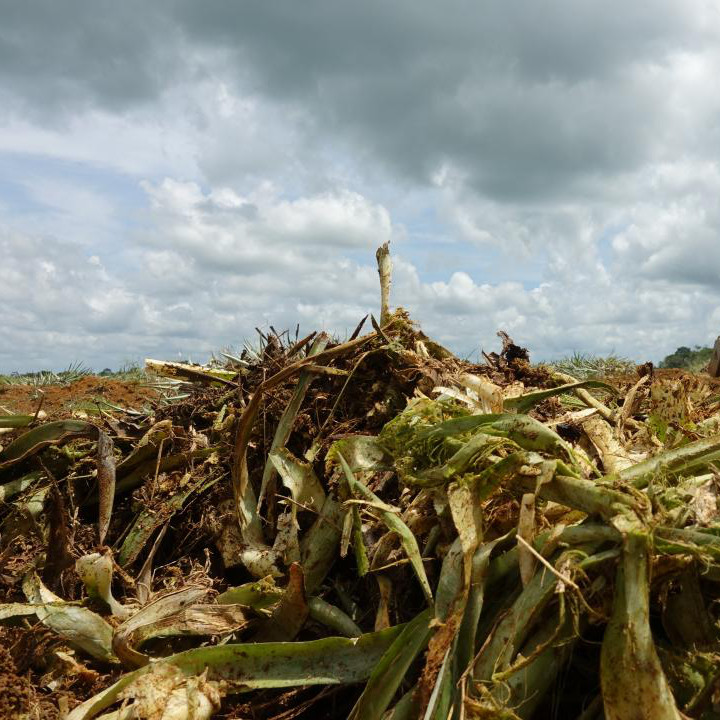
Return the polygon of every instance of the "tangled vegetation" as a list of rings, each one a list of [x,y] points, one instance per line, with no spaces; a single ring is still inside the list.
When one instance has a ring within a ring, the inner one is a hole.
[[[319,332],[307,337],[264,334],[261,346],[204,367],[149,361],[148,370],[169,379],[145,409],[98,406],[96,414],[11,413],[0,416],[0,631],[7,654],[0,676],[0,717],[27,718],[296,718],[411,719],[484,718],[671,719],[720,717],[720,383],[699,375],[622,365],[609,377],[579,377],[529,363],[528,352],[502,333],[503,348],[478,366],[461,360],[421,333],[400,309],[342,344]]]

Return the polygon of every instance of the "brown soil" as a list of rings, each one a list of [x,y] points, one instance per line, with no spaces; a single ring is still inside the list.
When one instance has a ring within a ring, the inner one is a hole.
[[[42,397],[42,408],[51,418],[66,417],[81,409],[89,414],[97,413],[97,409],[92,407],[101,399],[119,407],[140,410],[152,399],[156,397],[156,393],[153,389],[132,381],[124,382],[97,376],[86,376],[68,385],[51,385],[39,388],[31,385],[0,385],[0,414],[6,412],[24,414],[34,414]]]
[[[30,668],[34,661],[33,655],[40,652],[47,658],[47,651],[43,652],[35,640],[36,632],[23,632],[18,628],[1,627],[0,632],[0,720],[57,720],[60,716],[53,693],[38,687],[40,677]]]
[[[11,655],[5,647],[0,647],[0,720],[16,720],[22,717],[27,717],[34,702],[34,694],[33,689],[28,679],[17,675],[15,665]]]

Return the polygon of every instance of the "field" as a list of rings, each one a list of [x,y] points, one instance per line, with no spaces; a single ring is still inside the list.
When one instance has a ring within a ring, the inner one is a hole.
[[[121,377],[98,377],[78,370],[56,378],[11,378],[0,384],[0,689],[0,718],[356,718],[579,718],[720,718],[720,470],[720,382],[701,373],[575,358],[554,366],[533,365],[527,351],[500,332],[501,347],[478,365],[460,359],[427,337],[399,310],[341,343],[319,332],[304,338],[270,334],[240,355],[202,367],[157,362]]]

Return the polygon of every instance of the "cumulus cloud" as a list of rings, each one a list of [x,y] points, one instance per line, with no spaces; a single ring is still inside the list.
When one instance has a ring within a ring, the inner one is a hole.
[[[166,180],[156,185],[144,184],[151,204],[144,231],[137,233],[119,268],[113,268],[98,254],[89,255],[83,243],[71,243],[52,236],[29,235],[0,227],[0,301],[6,309],[4,328],[8,342],[0,350],[0,367],[16,369],[28,360],[56,365],[82,359],[97,365],[118,364],[117,352],[129,352],[134,360],[142,354],[205,354],[253,335],[255,325],[319,325],[341,334],[376,304],[376,271],[347,257],[348,251],[360,250],[364,261],[372,257],[375,244],[394,237],[387,211],[350,190],[290,200],[279,198],[268,185],[244,198],[227,188],[205,194],[197,184]],[[345,241],[328,244],[331,237]]]
[[[389,215],[384,207],[373,204],[357,193],[345,190],[289,200],[277,196],[271,185],[266,184],[244,197],[227,188],[205,194],[197,184],[166,180],[157,185],[143,184],[151,200],[151,229],[139,237],[139,245],[161,249],[152,256],[157,260],[163,257],[170,263],[187,264],[189,271],[212,272],[242,277],[283,272],[289,278],[296,274],[299,281],[310,273],[322,274],[330,270],[330,264],[339,262],[347,251],[364,249],[366,256],[379,243],[389,241],[394,233]]]

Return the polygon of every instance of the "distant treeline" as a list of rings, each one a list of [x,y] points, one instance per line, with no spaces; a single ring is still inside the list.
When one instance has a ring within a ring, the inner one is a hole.
[[[692,371],[698,371],[703,369],[709,362],[713,352],[711,348],[697,345],[692,349],[685,346],[681,346],[673,353],[665,357],[659,364],[659,368],[680,368]]]

